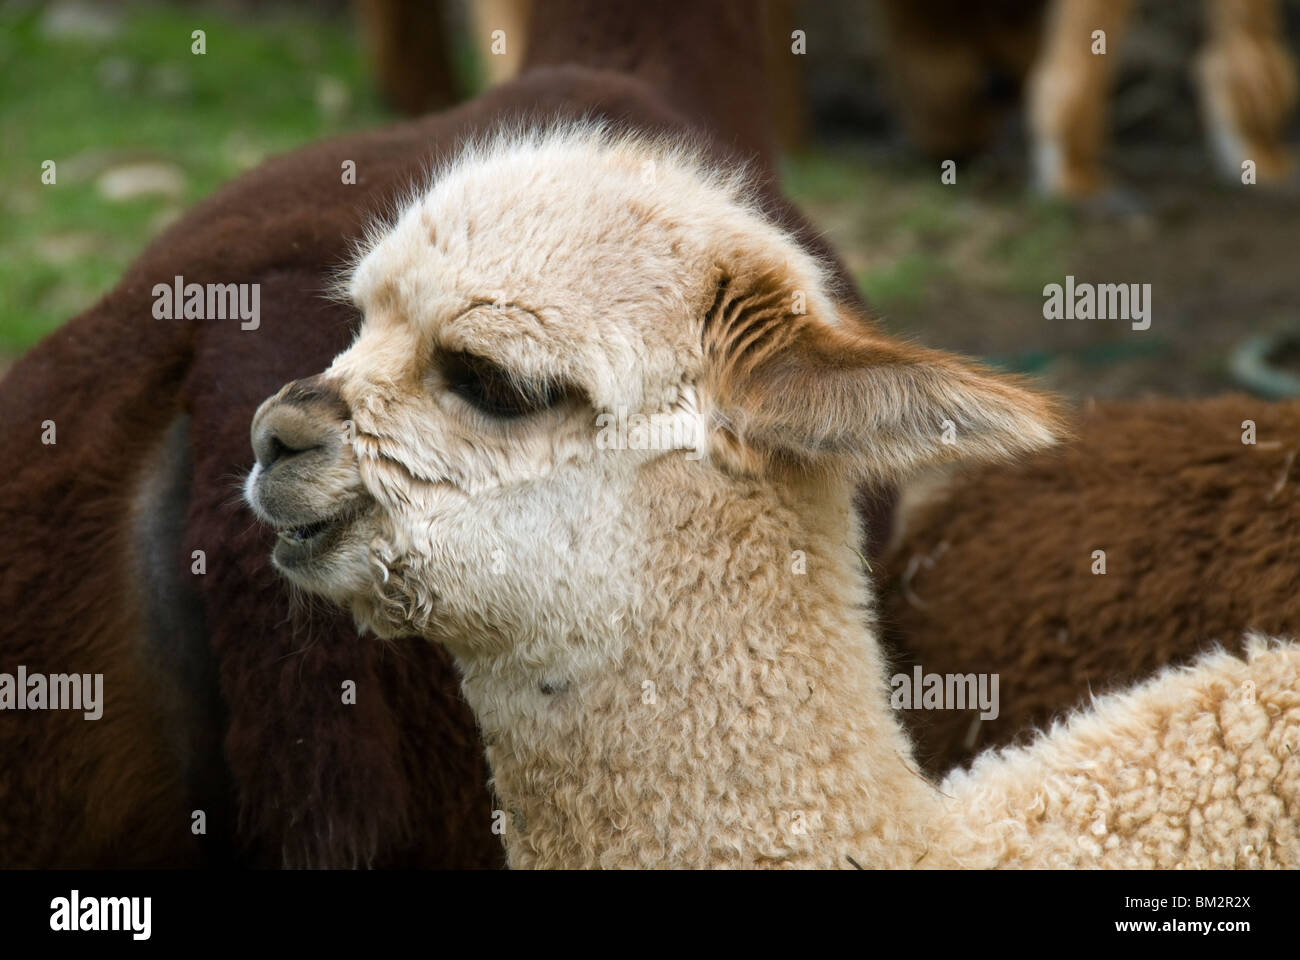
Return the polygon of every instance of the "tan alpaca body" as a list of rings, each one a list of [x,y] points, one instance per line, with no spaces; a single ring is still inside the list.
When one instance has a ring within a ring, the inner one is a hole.
[[[1235,868],[1300,866],[1300,647],[1253,638],[1245,660],[1222,652],[1206,657],[1187,669],[1171,670],[1133,690],[1107,697],[1029,746],[982,754],[969,770],[951,773],[939,787],[948,797],[938,831],[937,849],[923,864],[972,867]]]
[[[849,501],[856,481],[964,457],[999,459],[1050,445],[1059,427],[1050,404],[1019,386],[945,355],[888,340],[832,301],[823,268],[749,203],[742,180],[709,172],[682,149],[578,129],[518,137],[469,150],[374,238],[355,268],[347,292],[366,317],[355,342],[322,375],[287,386],[258,410],[251,433],[258,462],[245,487],[250,506],[282,533],[273,561],[295,584],[349,606],[359,626],[389,638],[419,632],[452,652],[486,743],[514,867],[990,865],[1005,853],[984,807],[948,799],[920,776],[888,693]],[[1055,762],[1077,772],[1075,733],[1024,761],[1006,760],[980,781],[1004,793],[1029,832],[1039,829],[1034,775]],[[1096,822],[1067,805],[1051,818],[1056,828],[1006,862],[1059,861],[1060,836],[1095,839]],[[1294,819],[1294,768],[1270,788],[1282,809],[1267,862],[1295,860],[1285,829]],[[687,432],[604,442],[612,414],[664,418]],[[1137,757],[1145,727],[1103,720],[1114,741],[1087,749]],[[1299,689],[1294,671],[1278,680],[1257,664],[1259,696],[1278,706]],[[1135,694],[1156,730],[1184,705],[1149,690]],[[1196,863],[1201,847],[1187,846],[1177,863]],[[1262,842],[1241,829],[1222,842]]]

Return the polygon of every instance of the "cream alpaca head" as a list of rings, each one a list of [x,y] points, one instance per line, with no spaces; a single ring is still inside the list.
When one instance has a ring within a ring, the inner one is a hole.
[[[258,462],[246,485],[247,500],[263,519],[281,529],[275,564],[294,584],[350,607],[359,625],[385,638],[415,632],[445,643],[464,665],[486,660],[564,679],[617,652],[646,592],[657,584],[644,544],[672,534],[656,528],[655,505],[710,491],[778,489],[813,475],[845,486],[862,478],[894,478],[918,466],[959,456],[1002,457],[1050,443],[1055,421],[1042,399],[945,355],[888,340],[833,301],[824,268],[758,210],[739,174],[709,172],[690,151],[584,128],[512,137],[468,150],[369,240],[346,290],[365,318],[354,344],[320,376],[289,385],[261,406],[252,425]],[[659,429],[637,431],[640,416]]]

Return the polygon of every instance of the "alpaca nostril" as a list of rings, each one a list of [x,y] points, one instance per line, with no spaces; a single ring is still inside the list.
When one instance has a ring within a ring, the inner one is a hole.
[[[254,451],[257,461],[264,470],[269,470],[276,462],[321,448],[324,444],[308,442],[295,438],[292,443],[286,441],[279,435],[272,431],[266,431],[254,440]]]
[[[276,461],[282,458],[286,452],[289,452],[289,448],[280,441],[278,437],[273,436],[269,438],[269,445],[270,451],[267,459],[263,466],[268,468]]]
[[[273,408],[255,424],[252,439],[253,450],[257,461],[265,472],[277,463],[325,447],[329,434],[330,425],[316,422],[313,418],[304,416],[303,412],[292,408]]]
[[[263,403],[255,413],[251,427],[251,442],[256,459],[263,471],[269,471],[274,464],[317,450],[338,457],[343,425],[349,417],[348,408],[332,382],[320,375],[305,380],[293,381]]]
[[[319,449],[320,443],[304,448],[293,448],[286,444],[278,436],[272,436],[269,440],[270,453],[267,460],[263,465],[265,470],[277,461],[297,454]]]

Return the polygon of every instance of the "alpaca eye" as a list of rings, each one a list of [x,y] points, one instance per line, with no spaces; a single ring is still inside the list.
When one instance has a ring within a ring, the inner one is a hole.
[[[513,378],[508,371],[488,359],[466,352],[455,352],[442,355],[442,372],[450,390],[481,412],[502,419],[518,418],[556,405],[564,396],[564,390],[554,383],[536,384]]]

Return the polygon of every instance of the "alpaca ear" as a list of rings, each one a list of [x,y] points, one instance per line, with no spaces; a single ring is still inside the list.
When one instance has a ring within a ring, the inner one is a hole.
[[[733,448],[766,461],[776,458],[846,471],[854,477],[890,481],[933,463],[959,459],[991,460],[1013,457],[1051,445],[1064,431],[1051,400],[1025,389],[1016,378],[994,374],[952,355],[888,339],[854,317],[839,316],[834,326],[809,315],[791,315],[778,308],[763,308],[774,300],[761,294],[750,300],[754,307],[729,310],[732,321],[724,328],[705,326],[706,354],[710,356],[717,415],[724,432],[734,438]]]

